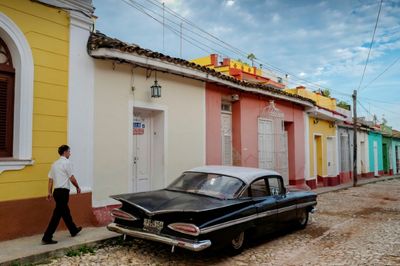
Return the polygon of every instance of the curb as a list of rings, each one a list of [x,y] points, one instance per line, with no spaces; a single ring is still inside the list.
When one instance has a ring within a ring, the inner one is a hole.
[[[356,187],[364,186],[365,185],[375,183],[382,182],[390,180],[399,179],[400,177],[400,175],[396,175],[394,176],[388,176],[380,178],[377,178],[365,180],[358,180]],[[328,189],[320,191],[318,191],[318,187],[315,191],[317,195],[333,192],[350,188],[353,188],[352,182],[348,184],[343,184],[341,187],[340,185],[338,186],[332,187]]]
[[[12,260],[3,262],[0,263],[1,266],[22,265],[35,265],[49,262],[54,259],[60,257],[65,256],[67,251],[71,250],[75,250],[83,246],[94,248],[100,246],[106,242],[119,238],[121,236],[114,236],[96,240],[90,241],[83,243],[78,243],[74,245],[60,248],[53,250],[27,256]]]

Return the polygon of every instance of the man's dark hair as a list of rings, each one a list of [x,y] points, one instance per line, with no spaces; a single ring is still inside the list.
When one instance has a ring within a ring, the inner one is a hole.
[[[71,148],[67,145],[62,145],[58,148],[58,152],[60,156],[64,154],[64,152],[69,150]]]

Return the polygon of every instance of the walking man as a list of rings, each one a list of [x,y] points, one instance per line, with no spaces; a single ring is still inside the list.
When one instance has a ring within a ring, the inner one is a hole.
[[[56,206],[53,212],[51,219],[42,239],[42,244],[55,244],[58,242],[53,239],[53,235],[56,230],[60,220],[62,217],[72,237],[76,236],[82,229],[82,227],[77,227],[74,223],[70,213],[70,210],[68,206],[70,187],[70,182],[76,187],[78,195],[81,192],[78,183],[73,174],[72,168],[72,164],[69,160],[70,154],[70,147],[67,145],[63,145],[58,148],[58,151],[60,158],[52,164],[51,169],[48,175],[49,179],[48,186],[48,194],[47,199],[50,200],[53,196],[56,203]],[[52,190],[54,185],[54,191]]]

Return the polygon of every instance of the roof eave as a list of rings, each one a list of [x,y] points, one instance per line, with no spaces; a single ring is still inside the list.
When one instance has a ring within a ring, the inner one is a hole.
[[[89,50],[89,53],[93,58],[100,59],[119,60],[127,62],[146,68],[154,69],[188,77],[207,82],[211,82],[237,89],[248,92],[250,92],[272,97],[296,103],[303,106],[310,107],[315,106],[310,102],[282,95],[276,94],[265,90],[243,86],[214,76],[208,73],[194,69],[157,59],[131,53],[127,53],[114,49],[104,48],[100,48],[95,50]]]

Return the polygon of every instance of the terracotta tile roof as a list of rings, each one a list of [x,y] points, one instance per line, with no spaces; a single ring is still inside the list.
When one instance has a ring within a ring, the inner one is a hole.
[[[132,53],[150,58],[153,58],[183,66],[203,72],[223,80],[231,82],[245,87],[258,89],[263,91],[267,91],[276,94],[287,96],[288,98],[292,98],[315,104],[313,100],[300,96],[286,92],[273,86],[253,83],[238,80],[230,76],[228,76],[214,70],[180,58],[173,57],[147,49],[142,48],[135,44],[129,44],[114,38],[109,37],[97,31],[97,32],[90,35],[87,46],[89,55],[92,53],[90,52],[102,48],[117,50],[126,53]]]
[[[400,131],[396,130],[392,130],[392,136],[395,138],[400,138]]]

